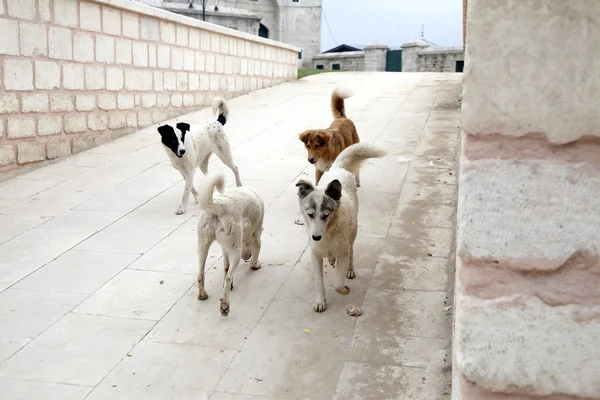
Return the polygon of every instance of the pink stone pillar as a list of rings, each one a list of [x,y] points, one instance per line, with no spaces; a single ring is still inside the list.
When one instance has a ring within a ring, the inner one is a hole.
[[[452,398],[457,400],[600,399],[600,79],[600,0],[480,0],[468,2],[466,58],[462,112],[463,142],[460,174],[453,384]]]

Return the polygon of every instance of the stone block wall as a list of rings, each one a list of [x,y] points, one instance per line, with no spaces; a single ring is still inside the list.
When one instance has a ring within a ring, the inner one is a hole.
[[[425,50],[418,54],[417,65],[417,72],[456,72],[456,62],[465,60],[464,59],[463,47],[458,48],[439,50]]]
[[[459,194],[453,400],[551,400],[600,399],[600,202],[600,121],[598,114],[600,83],[596,50],[600,50],[600,3],[591,1],[486,0],[468,2],[467,40],[462,112],[463,141]]]
[[[333,64],[340,64],[340,71],[365,71],[365,53],[362,51],[355,51],[357,52],[333,53],[319,54],[313,58],[313,64],[312,68],[317,68],[320,64],[326,70],[331,70]]]
[[[0,0],[0,144],[0,172],[26,165],[75,153],[111,139],[161,121],[208,105],[216,94],[228,98],[297,78],[298,48],[124,0]]]

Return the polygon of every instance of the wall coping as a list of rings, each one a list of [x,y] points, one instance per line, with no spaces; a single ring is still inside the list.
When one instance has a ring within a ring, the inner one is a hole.
[[[456,53],[458,52],[463,53],[464,50],[462,46],[455,46],[457,47],[440,48],[426,49],[420,52],[419,54],[426,54],[445,53]]]
[[[313,60],[323,60],[332,59],[349,58],[364,57],[365,54],[364,51],[352,51],[354,52],[332,53],[322,53],[317,55],[313,57]]]
[[[229,9],[221,9],[217,12],[208,9],[204,11],[207,16],[216,17],[220,17],[227,18],[227,17],[246,20],[252,20],[259,21],[263,18],[260,15],[248,13],[243,13],[233,12]],[[190,15],[195,15],[202,16],[202,9],[194,8],[190,9],[186,4],[179,5],[179,2],[177,5],[172,3],[163,3],[159,6],[160,5],[154,6],[167,11],[180,13],[185,16]]]
[[[301,49],[295,46],[269,39],[264,38],[217,25],[208,22],[202,21],[189,17],[137,2],[124,0],[91,0],[91,1],[105,5],[140,14],[161,19],[196,28],[242,39],[284,49],[299,52]]]

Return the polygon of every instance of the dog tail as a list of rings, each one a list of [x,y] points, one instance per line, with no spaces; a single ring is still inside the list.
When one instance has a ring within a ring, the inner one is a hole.
[[[229,114],[229,110],[227,102],[222,97],[216,96],[212,103],[212,110],[214,115],[216,119],[221,125],[225,125]]]
[[[332,165],[331,169],[336,168],[346,169],[347,171],[356,175],[362,163],[369,158],[379,158],[386,155],[386,151],[378,147],[368,143],[356,143],[343,150],[337,157]]]
[[[346,118],[345,109],[345,104],[344,99],[350,98],[354,94],[347,88],[336,87],[332,93],[331,100],[331,107],[334,119],[341,118]]]
[[[211,212],[218,214],[220,210],[218,205],[213,202],[213,198],[215,187],[221,194],[224,189],[224,183],[225,179],[222,173],[217,174],[212,174],[204,178],[199,186],[198,191],[198,198],[199,208],[204,211]]]

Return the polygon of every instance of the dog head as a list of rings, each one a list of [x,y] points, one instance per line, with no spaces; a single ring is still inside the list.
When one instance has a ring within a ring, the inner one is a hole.
[[[325,189],[321,187],[315,187],[310,183],[304,180],[301,180],[296,183],[301,211],[307,222],[311,240],[316,241],[320,241],[325,235],[328,224],[334,219],[336,211],[338,210],[342,193],[342,188],[341,184],[338,180],[334,180],[329,183]]]
[[[177,157],[182,158],[186,152],[185,145],[184,145],[186,133],[190,130],[190,125],[186,123],[180,122],[176,124],[176,130],[170,125],[166,124],[158,127],[157,130],[161,136],[161,140],[162,144],[173,152]]]
[[[314,164],[329,151],[329,144],[331,137],[331,132],[324,130],[307,130],[300,134],[299,138],[304,144],[308,152],[308,161],[312,164]]]

